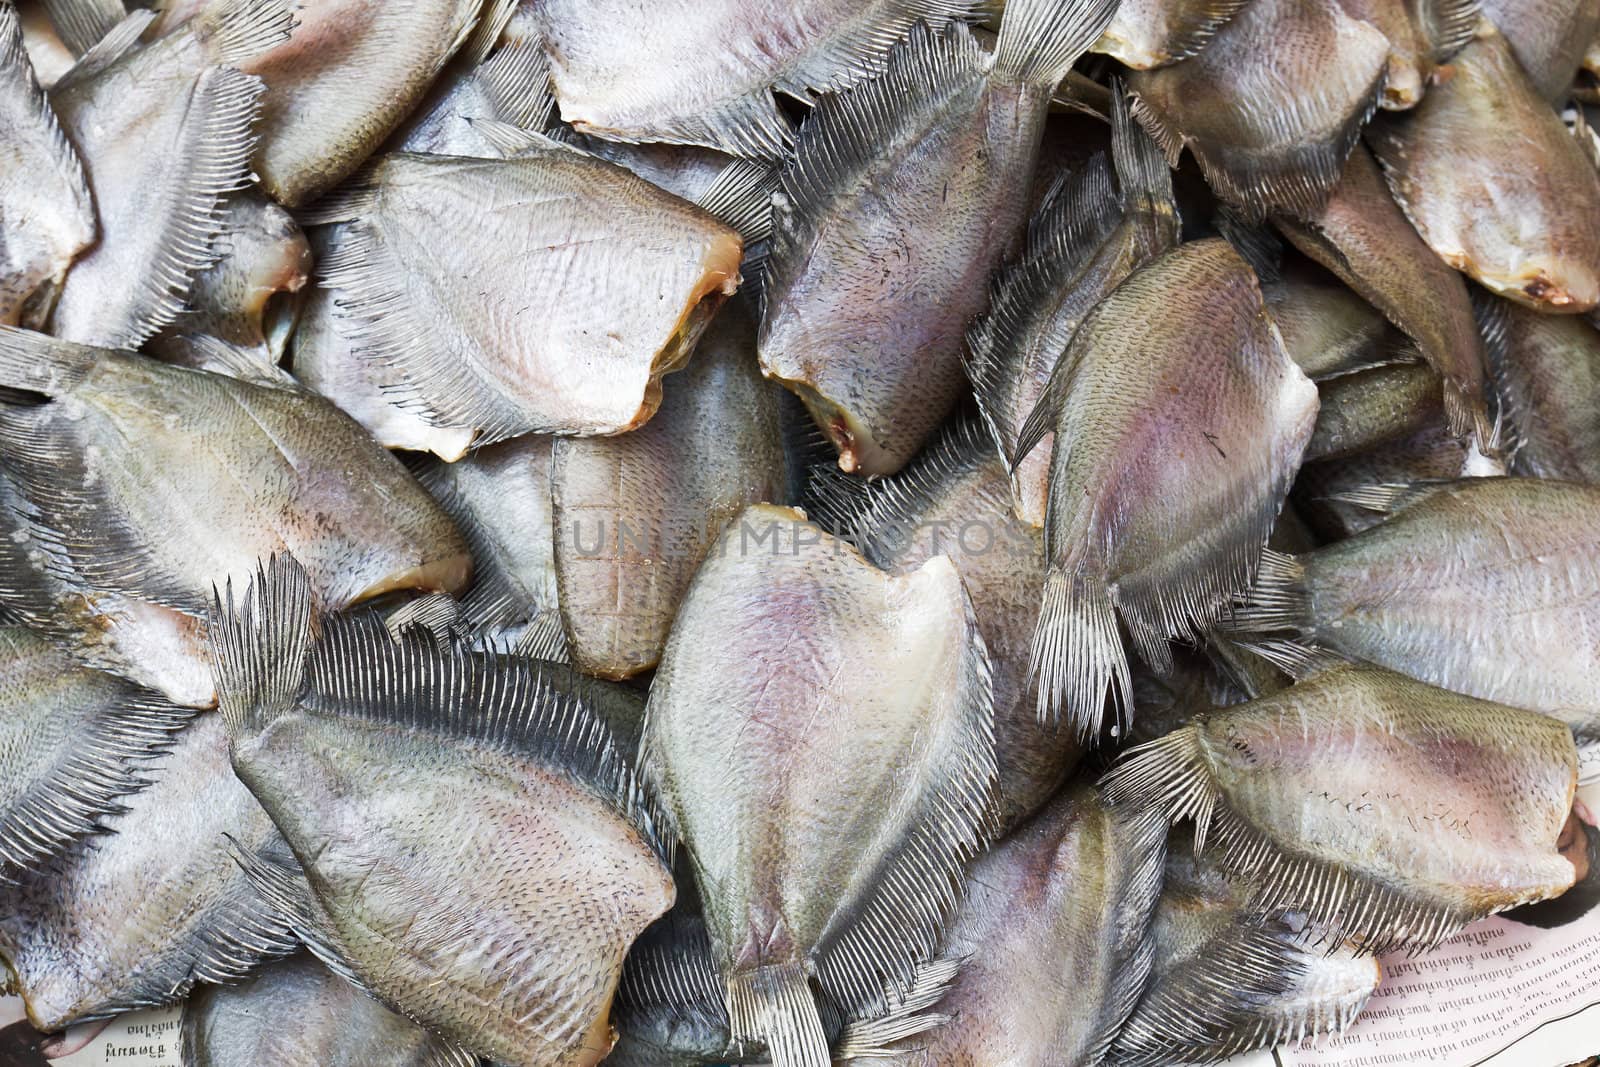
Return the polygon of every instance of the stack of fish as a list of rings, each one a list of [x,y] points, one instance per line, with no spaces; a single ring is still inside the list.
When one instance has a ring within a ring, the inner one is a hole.
[[[1378,982],[1377,952],[1428,949],[1475,919],[1566,893],[1595,834],[1571,830],[1579,745],[1600,740],[1600,150],[1600,6],[1581,0],[528,0],[0,0],[0,960],[39,1031],[179,1002],[188,1065],[828,1065],[858,1059],[933,1067],[1196,1063],[1348,1026]]]

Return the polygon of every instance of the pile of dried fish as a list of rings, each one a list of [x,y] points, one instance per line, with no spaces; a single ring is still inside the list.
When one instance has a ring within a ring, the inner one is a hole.
[[[1562,896],[1600,857],[1572,862],[1578,745],[1600,743],[1600,237],[1600,9],[1590,0],[359,0],[0,0],[0,960],[34,1027],[50,1032],[137,1008],[181,1003],[183,1062],[211,1067],[905,1063],[922,1067],[1197,1063],[1348,1027],[1379,982],[1377,953],[1426,950],[1483,916]]]

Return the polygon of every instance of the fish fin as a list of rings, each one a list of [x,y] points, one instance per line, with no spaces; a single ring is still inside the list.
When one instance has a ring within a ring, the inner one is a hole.
[[[828,1000],[849,1019],[885,1014],[889,1009],[887,994],[908,989],[919,966],[934,957],[944,920],[954,912],[961,898],[964,866],[996,836],[993,678],[988,651],[980,633],[970,598],[962,595],[966,627],[972,638],[960,655],[958,691],[966,698],[959,723],[935,758],[918,806],[922,809],[905,841],[878,867],[880,881],[862,908],[815,948],[817,979]]]
[[[309,576],[292,555],[274,555],[256,574],[236,605],[231,579],[225,591],[216,591],[207,627],[220,710],[232,738],[257,733],[294,708],[306,684],[307,666],[319,623]]]
[[[900,473],[870,482],[870,508],[858,517],[857,531],[864,554],[882,567],[904,547],[903,541],[927,533],[917,528],[944,487],[953,478],[972,471],[996,458],[993,443],[981,421],[965,418],[946,425],[921,453]],[[935,553],[943,549],[935,543]]]
[[[1077,737],[1087,740],[1098,736],[1102,726],[1108,691],[1114,708],[1116,733],[1121,737],[1130,723],[1132,707],[1132,676],[1109,589],[1091,579],[1051,567],[1047,575],[1030,656],[1030,676],[1036,685],[1039,721],[1057,723],[1064,712]]]
[[[924,23],[915,24],[907,37],[889,51],[882,74],[821,97],[797,135],[794,152],[781,171],[781,189],[773,200],[773,260],[778,263],[795,262],[810,245],[817,222],[828,208],[834,191],[851,187],[878,162],[886,135],[905,123],[906,117],[963,91],[985,76],[986,57],[965,24],[954,24],[943,34],[937,34]]]
[[[109,350],[53,337],[34,331],[0,324],[0,387],[37,393],[52,397],[63,395],[85,379],[89,372]],[[5,406],[0,398],[0,409]]]
[[[529,621],[514,645],[513,652],[520,656],[556,663],[569,663],[571,654],[559,609],[547,608],[536,613]]]
[[[1187,141],[1177,128],[1169,124],[1161,113],[1147,104],[1137,93],[1133,93],[1130,109],[1133,117],[1155,143],[1165,157],[1170,169],[1177,169]]]
[[[124,811],[119,801],[150,783],[141,764],[167,751],[180,731],[196,712],[171,704],[156,693],[117,678],[118,700],[95,718],[75,742],[71,753],[49,775],[9,802],[8,809],[0,814],[0,882],[5,882],[6,868],[28,868],[64,850],[70,843],[101,830],[100,818]]]
[[[862,549],[871,534],[873,508],[877,499],[876,484],[863,477],[840,470],[836,462],[823,461],[815,465],[808,478],[805,513],[808,521],[858,549]]]
[[[874,76],[881,71],[884,55],[920,21],[939,31],[952,22],[972,22],[982,7],[982,0],[890,0],[872,6],[868,21],[847,35],[841,35],[802,58],[797,66],[777,83],[778,90],[801,99]]]
[[[1508,302],[1474,286],[1471,294],[1474,313],[1483,340],[1487,367],[1495,404],[1496,427],[1503,442],[1508,461],[1513,461],[1525,442],[1523,427],[1530,413],[1517,408],[1508,385],[1508,375],[1513,369],[1514,361],[1509,350],[1510,311]]]
[[[392,639],[399,641],[405,632],[416,631],[429,637],[440,650],[448,649],[464,636],[467,626],[461,604],[447,593],[434,593],[412,600],[390,613],[384,620],[385,627]]]
[[[81,55],[76,63],[63,74],[51,87],[51,93],[57,93],[96,76],[114,64],[136,47],[145,31],[156,17],[157,12],[141,9],[130,13],[107,32]]]
[[[303,869],[297,860],[285,853],[249,852],[229,835],[229,855],[242,871],[255,894],[292,933],[295,939],[332,972],[369,996],[373,994],[347,960],[345,953],[314,895]]]
[[[747,248],[772,234],[772,194],[778,190],[778,173],[775,168],[757,161],[735,160],[722,170],[698,199],[697,205],[739,233]]]
[[[107,36],[128,14],[122,0],[43,0],[43,6],[50,22],[54,26],[62,41],[75,56],[82,56]]]
[[[1195,854],[1201,854],[1211,840],[1225,869],[1253,883],[1251,909],[1264,916],[1302,910],[1313,924],[1326,928],[1328,940],[1350,939],[1363,953],[1380,954],[1400,949],[1429,950],[1477,916],[1415,900],[1342,867],[1285,852],[1233,810],[1212,776],[1197,724],[1189,724],[1160,739],[1130,748],[1102,780],[1102,789],[1111,802],[1153,807],[1172,825],[1189,818],[1195,823]]]
[[[1111,150],[1124,211],[1149,213],[1173,220],[1171,231],[1176,236],[1178,214],[1171,171],[1164,148],[1132,116],[1132,106],[1121,79],[1112,79]]]
[[[1070,345],[1057,358],[1043,391],[1019,430],[1010,463],[1013,473],[1042,441],[1046,435],[1054,432],[1058,424],[1069,394],[1077,361],[1071,358]]]
[[[417,1067],[479,1067],[482,1061],[473,1053],[464,1048],[449,1043],[435,1035],[432,1047],[424,1055]]]
[[[788,500],[796,503],[809,515],[814,502],[811,498],[811,482],[818,472],[830,465],[837,467],[837,454],[827,436],[811,416],[804,403],[790,390],[774,385],[778,400],[780,433],[787,471]]]
[[[265,84],[260,79],[231,67],[212,67],[199,74],[189,106],[199,118],[185,123],[175,155],[191,162],[167,196],[171,208],[159,244],[160,251],[136,284],[143,295],[131,305],[142,310],[123,329],[122,343],[131,349],[174,322],[183,311],[194,276],[216,262],[213,237],[223,229],[221,206],[224,195],[244,187],[250,179],[250,160],[258,139],[254,129]]]
[[[732,1040],[742,1045],[760,1039],[767,1047],[774,1067],[831,1067],[831,1059],[817,1004],[802,964],[796,962],[761,966],[751,971],[733,974],[728,978],[726,995]]]
[[[531,149],[548,149],[558,147],[585,155],[581,148],[564,140],[559,140],[536,130],[521,127],[499,119],[470,117],[465,120],[504,158],[511,158]]]
[[[1407,483],[1381,483],[1362,486],[1329,495],[1327,499],[1387,515],[1394,515],[1428,498],[1450,482],[1421,480]]]
[[[1301,631],[1308,623],[1309,599],[1305,584],[1306,568],[1294,557],[1268,548],[1263,550],[1254,583],[1247,592],[1237,598],[1232,612],[1224,616],[1220,627],[1231,634],[1265,632],[1280,630]]]
[[[650,787],[617,744],[605,723],[584,701],[557,684],[556,672],[567,669],[496,651],[477,653],[458,645],[442,650],[410,629],[392,637],[376,617],[329,617],[306,663],[304,690],[297,703],[310,714],[330,714],[393,723],[446,736],[463,737],[537,759],[560,770],[610,802],[622,817],[636,827],[669,866],[676,841]]]
[[[542,49],[529,42],[514,42],[501,49],[478,69],[475,76],[482,85],[493,107],[493,118],[525,130],[542,131],[549,125],[554,109],[548,64]]]
[[[301,386],[291,374],[276,364],[259,358],[248,351],[209,334],[192,333],[181,335],[183,344],[191,350],[201,369],[251,383],[282,389],[300,390]]]
[[[461,47],[461,53],[473,66],[484,63],[501,39],[506,28],[519,5],[520,0],[484,0],[481,13],[474,24],[470,35]],[[506,48],[516,47],[524,42],[514,42]]]
[[[1022,258],[1000,271],[991,286],[990,310],[970,327],[966,340],[966,368],[981,412],[1005,460],[1019,463],[1026,453],[1010,455],[1021,435],[1002,402],[1003,393],[1025,369],[1018,363],[1028,355],[1023,346],[1035,309],[1071,282],[1122,217],[1113,189],[1111,168],[1104,155],[1098,155],[1082,168],[1054,182],[1038,212],[1029,223],[1027,244]],[[1052,417],[1037,440],[1055,425]],[[1063,349],[1071,338],[1060,338]]]
[[[846,1022],[833,1046],[834,1060],[869,1059],[892,1057],[898,1053],[892,1046],[899,1042],[944,1025],[953,1017],[931,1010],[950,990],[965,959],[946,957],[932,960],[918,967],[905,993],[892,992],[886,997],[890,1011],[881,1017]]]
[[[1347,665],[1349,661],[1328,650],[1298,643],[1288,639],[1269,639],[1247,640],[1232,638],[1227,642],[1233,647],[1259,657],[1298,683],[1324,671]],[[1253,700],[1259,694],[1251,694]]]
[[[1264,223],[1247,221],[1236,211],[1225,204],[1220,204],[1213,216],[1213,224],[1221,235],[1229,242],[1256,274],[1262,284],[1271,284],[1282,280],[1282,261],[1284,254],[1284,246],[1276,231]]]
[[[1482,13],[1480,0],[1421,0],[1417,5],[1417,17],[1430,48],[1430,57],[1433,63],[1440,64],[1446,62],[1473,40],[1477,32]]]
[[[626,1032],[630,1015],[663,1009],[703,1016],[720,1029],[728,1026],[727,1006],[722,979],[716,964],[709,936],[699,918],[681,910],[679,905],[657,920],[639,937],[625,959],[617,991],[617,1013],[619,1028]]]
[[[1116,12],[1119,0],[1008,0],[1002,19],[995,54],[995,71],[1012,79],[1050,91],[1066,78],[1075,63],[1101,36]]]
[[[233,66],[241,64],[288,40],[296,22],[286,0],[223,0],[204,9],[185,28],[206,45],[209,52],[217,63]]]
[[[1166,857],[1167,823],[1156,810],[1110,806],[1110,818],[1120,825],[1117,841],[1128,869],[1122,895],[1115,905],[1108,955],[1115,969],[1102,1011],[1102,1024],[1088,1040],[1083,1063],[1101,1063],[1128,1019],[1133,1015],[1147,987],[1155,959],[1155,942],[1149,930],[1162,892]]]

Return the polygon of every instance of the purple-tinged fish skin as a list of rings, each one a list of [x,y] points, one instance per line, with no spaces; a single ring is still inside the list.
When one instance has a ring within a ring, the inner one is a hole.
[[[961,361],[964,330],[988,304],[988,278],[1017,241],[1053,88],[1108,21],[1114,5],[1104,0],[1012,0],[994,54],[985,54],[963,24],[939,35],[921,25],[891,51],[884,72],[820,100],[800,133],[795,156],[782,173],[782,191],[774,201],[774,236],[760,346],[763,371],[799,395],[840,453],[841,468],[870,475],[891,474],[907,463],[965,389]]]
[[[1497,294],[1545,312],[1582,313],[1600,305],[1600,174],[1578,141],[1539,95],[1515,60],[1504,37],[1488,27],[1452,61],[1453,76],[1433,89],[1414,112],[1377,121],[1368,135],[1395,198],[1426,243],[1445,261]]]

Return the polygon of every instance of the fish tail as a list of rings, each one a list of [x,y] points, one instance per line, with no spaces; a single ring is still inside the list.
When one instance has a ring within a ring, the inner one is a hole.
[[[1052,90],[1067,76],[1075,62],[1093,45],[1109,24],[1118,6],[1118,0],[1012,0],[1006,6],[996,50],[995,70],[1017,81]]]
[[[1299,631],[1305,626],[1309,597],[1305,586],[1305,567],[1292,556],[1264,548],[1255,583],[1236,605],[1230,615],[1225,615],[1218,626],[1229,633],[1254,633],[1284,630]]]
[[[759,1039],[767,1044],[774,1067],[831,1067],[831,1058],[821,1019],[802,964],[795,962],[762,966],[752,971],[731,976],[728,981],[728,1005],[731,1033],[734,1040],[743,1042]]]
[[[81,381],[102,355],[101,349],[56,338],[37,332],[10,326],[0,326],[0,387],[31,391],[51,396],[59,395]]]
[[[286,0],[226,0],[221,4],[212,6],[195,18],[195,33],[207,46],[218,62],[225,65],[238,65],[289,39],[296,22]]]
[[[236,605],[231,579],[224,591],[215,591],[208,629],[220,711],[231,735],[258,732],[292,707],[301,690],[317,623],[309,577],[297,561],[287,554],[273,556],[257,574]]]
[[[1176,220],[1177,210],[1170,168],[1163,147],[1134,119],[1131,101],[1120,79],[1114,79],[1112,85],[1112,154],[1124,211],[1152,212]]]
[[[1097,736],[1103,724],[1108,689],[1116,706],[1119,733],[1133,704],[1131,674],[1108,587],[1052,567],[1046,579],[1040,612],[1031,650],[1031,673],[1037,684],[1039,718],[1044,722],[1058,722],[1064,711],[1079,738],[1088,739]]]

